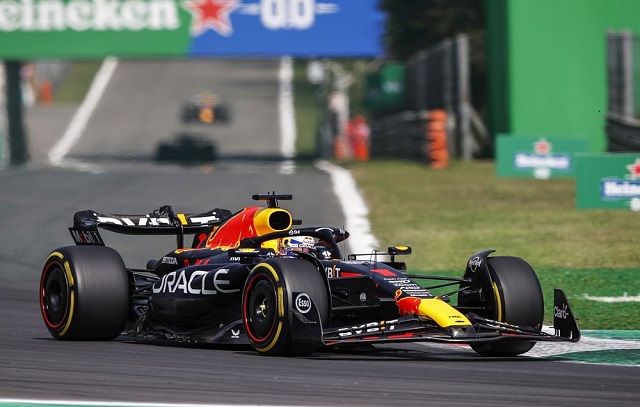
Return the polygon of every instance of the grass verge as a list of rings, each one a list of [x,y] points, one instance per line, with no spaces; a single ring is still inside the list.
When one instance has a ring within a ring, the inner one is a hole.
[[[552,302],[554,287],[564,288],[583,329],[640,329],[640,322],[634,317],[640,310],[640,302],[607,303],[590,300],[585,296],[609,297],[637,296],[640,292],[640,251],[636,250],[640,237],[640,214],[628,211],[592,210],[576,210],[575,205],[575,179],[554,179],[543,181],[532,179],[500,179],[495,176],[495,162],[452,162],[449,168],[435,171],[421,164],[401,161],[373,161],[368,163],[352,163],[348,165],[369,206],[372,231],[383,247],[398,244],[410,245],[415,250],[407,262],[412,272],[461,276],[469,256],[478,251],[489,248],[496,249],[496,255],[513,255],[527,260],[535,269],[541,282],[547,306]],[[549,309],[546,320],[552,319]]]

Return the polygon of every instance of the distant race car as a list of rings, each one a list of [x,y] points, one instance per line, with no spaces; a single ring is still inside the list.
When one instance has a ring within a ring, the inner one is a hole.
[[[162,142],[158,144],[154,157],[156,161],[178,163],[189,165],[194,165],[213,162],[217,156],[217,148],[215,143],[207,138],[206,135],[187,132],[182,132],[177,134],[175,138],[168,142]]]
[[[218,95],[208,91],[204,91],[194,95],[183,105],[181,115],[182,121],[187,123],[194,122],[209,124],[220,123],[226,123],[230,121],[230,110],[228,106],[223,103]]]
[[[411,247],[394,246],[383,252],[343,255],[338,244],[350,236],[346,230],[328,226],[305,227],[277,202],[292,199],[291,195],[253,195],[254,200],[266,200],[267,206],[251,206],[234,213],[223,208],[197,214],[175,213],[169,205],[145,215],[102,214],[89,210],[76,212],[70,232],[76,245],[54,249],[45,261],[40,284],[40,304],[45,324],[52,336],[62,340],[110,340],[122,336],[144,339],[167,339],[190,343],[249,344],[260,354],[296,356],[335,346],[414,341],[467,344],[477,353],[488,356],[515,356],[529,351],[537,341],[579,341],[580,332],[564,293],[556,288],[554,302],[554,334],[543,331],[543,297],[537,276],[529,264],[518,257],[490,256],[492,249],[471,255],[461,278],[409,274],[398,257],[411,254]],[[138,235],[176,235],[177,249],[149,261],[145,269],[128,268],[115,250],[106,246],[98,228],[114,232]],[[194,235],[191,245],[184,245],[185,235]],[[447,293],[435,295],[435,291],[444,289]]]

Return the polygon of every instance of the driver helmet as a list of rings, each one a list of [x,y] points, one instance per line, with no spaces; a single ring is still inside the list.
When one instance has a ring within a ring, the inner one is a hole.
[[[310,253],[314,250],[315,246],[315,239],[310,236],[295,236],[285,241],[285,251],[290,252],[299,252]]]

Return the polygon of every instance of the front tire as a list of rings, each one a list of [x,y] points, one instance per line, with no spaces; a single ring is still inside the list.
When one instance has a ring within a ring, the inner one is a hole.
[[[44,321],[50,333],[54,338],[64,340],[111,340],[119,336],[123,330],[129,312],[130,296],[130,286],[127,271],[120,255],[113,249],[102,246],[70,246],[57,249],[50,254],[44,265],[40,285],[40,306]]]
[[[481,316],[498,321],[520,326],[533,327],[541,330],[544,316],[544,306],[542,290],[538,279],[532,267],[525,261],[517,257],[501,256],[487,258],[489,270],[493,283],[491,290],[494,295],[489,295],[487,312],[478,312]],[[486,356],[506,357],[515,356],[528,352],[535,345],[535,341],[503,341],[470,345],[472,349],[479,354]]]
[[[326,326],[329,319],[329,297],[325,283],[325,276],[310,262],[302,259],[274,258],[260,263],[253,269],[247,279],[243,293],[242,307],[244,328],[252,345],[260,354],[275,356],[301,356],[311,354],[317,349],[318,345],[310,343],[301,343],[296,341],[292,318],[296,318],[291,310],[295,303],[294,293],[304,293],[312,301],[319,313],[322,326]]]

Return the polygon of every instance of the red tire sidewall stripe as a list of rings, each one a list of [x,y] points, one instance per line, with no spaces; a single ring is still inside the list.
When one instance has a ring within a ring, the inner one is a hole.
[[[59,323],[53,323],[49,318],[47,314],[45,303],[46,291],[45,287],[45,283],[50,272],[56,266],[62,270],[64,270],[63,266],[60,262],[56,261],[51,261],[47,263],[41,279],[40,286],[40,302],[41,310],[45,323],[49,329],[56,330],[60,328],[64,323],[67,319],[69,310],[68,305],[68,297],[64,316]]]

